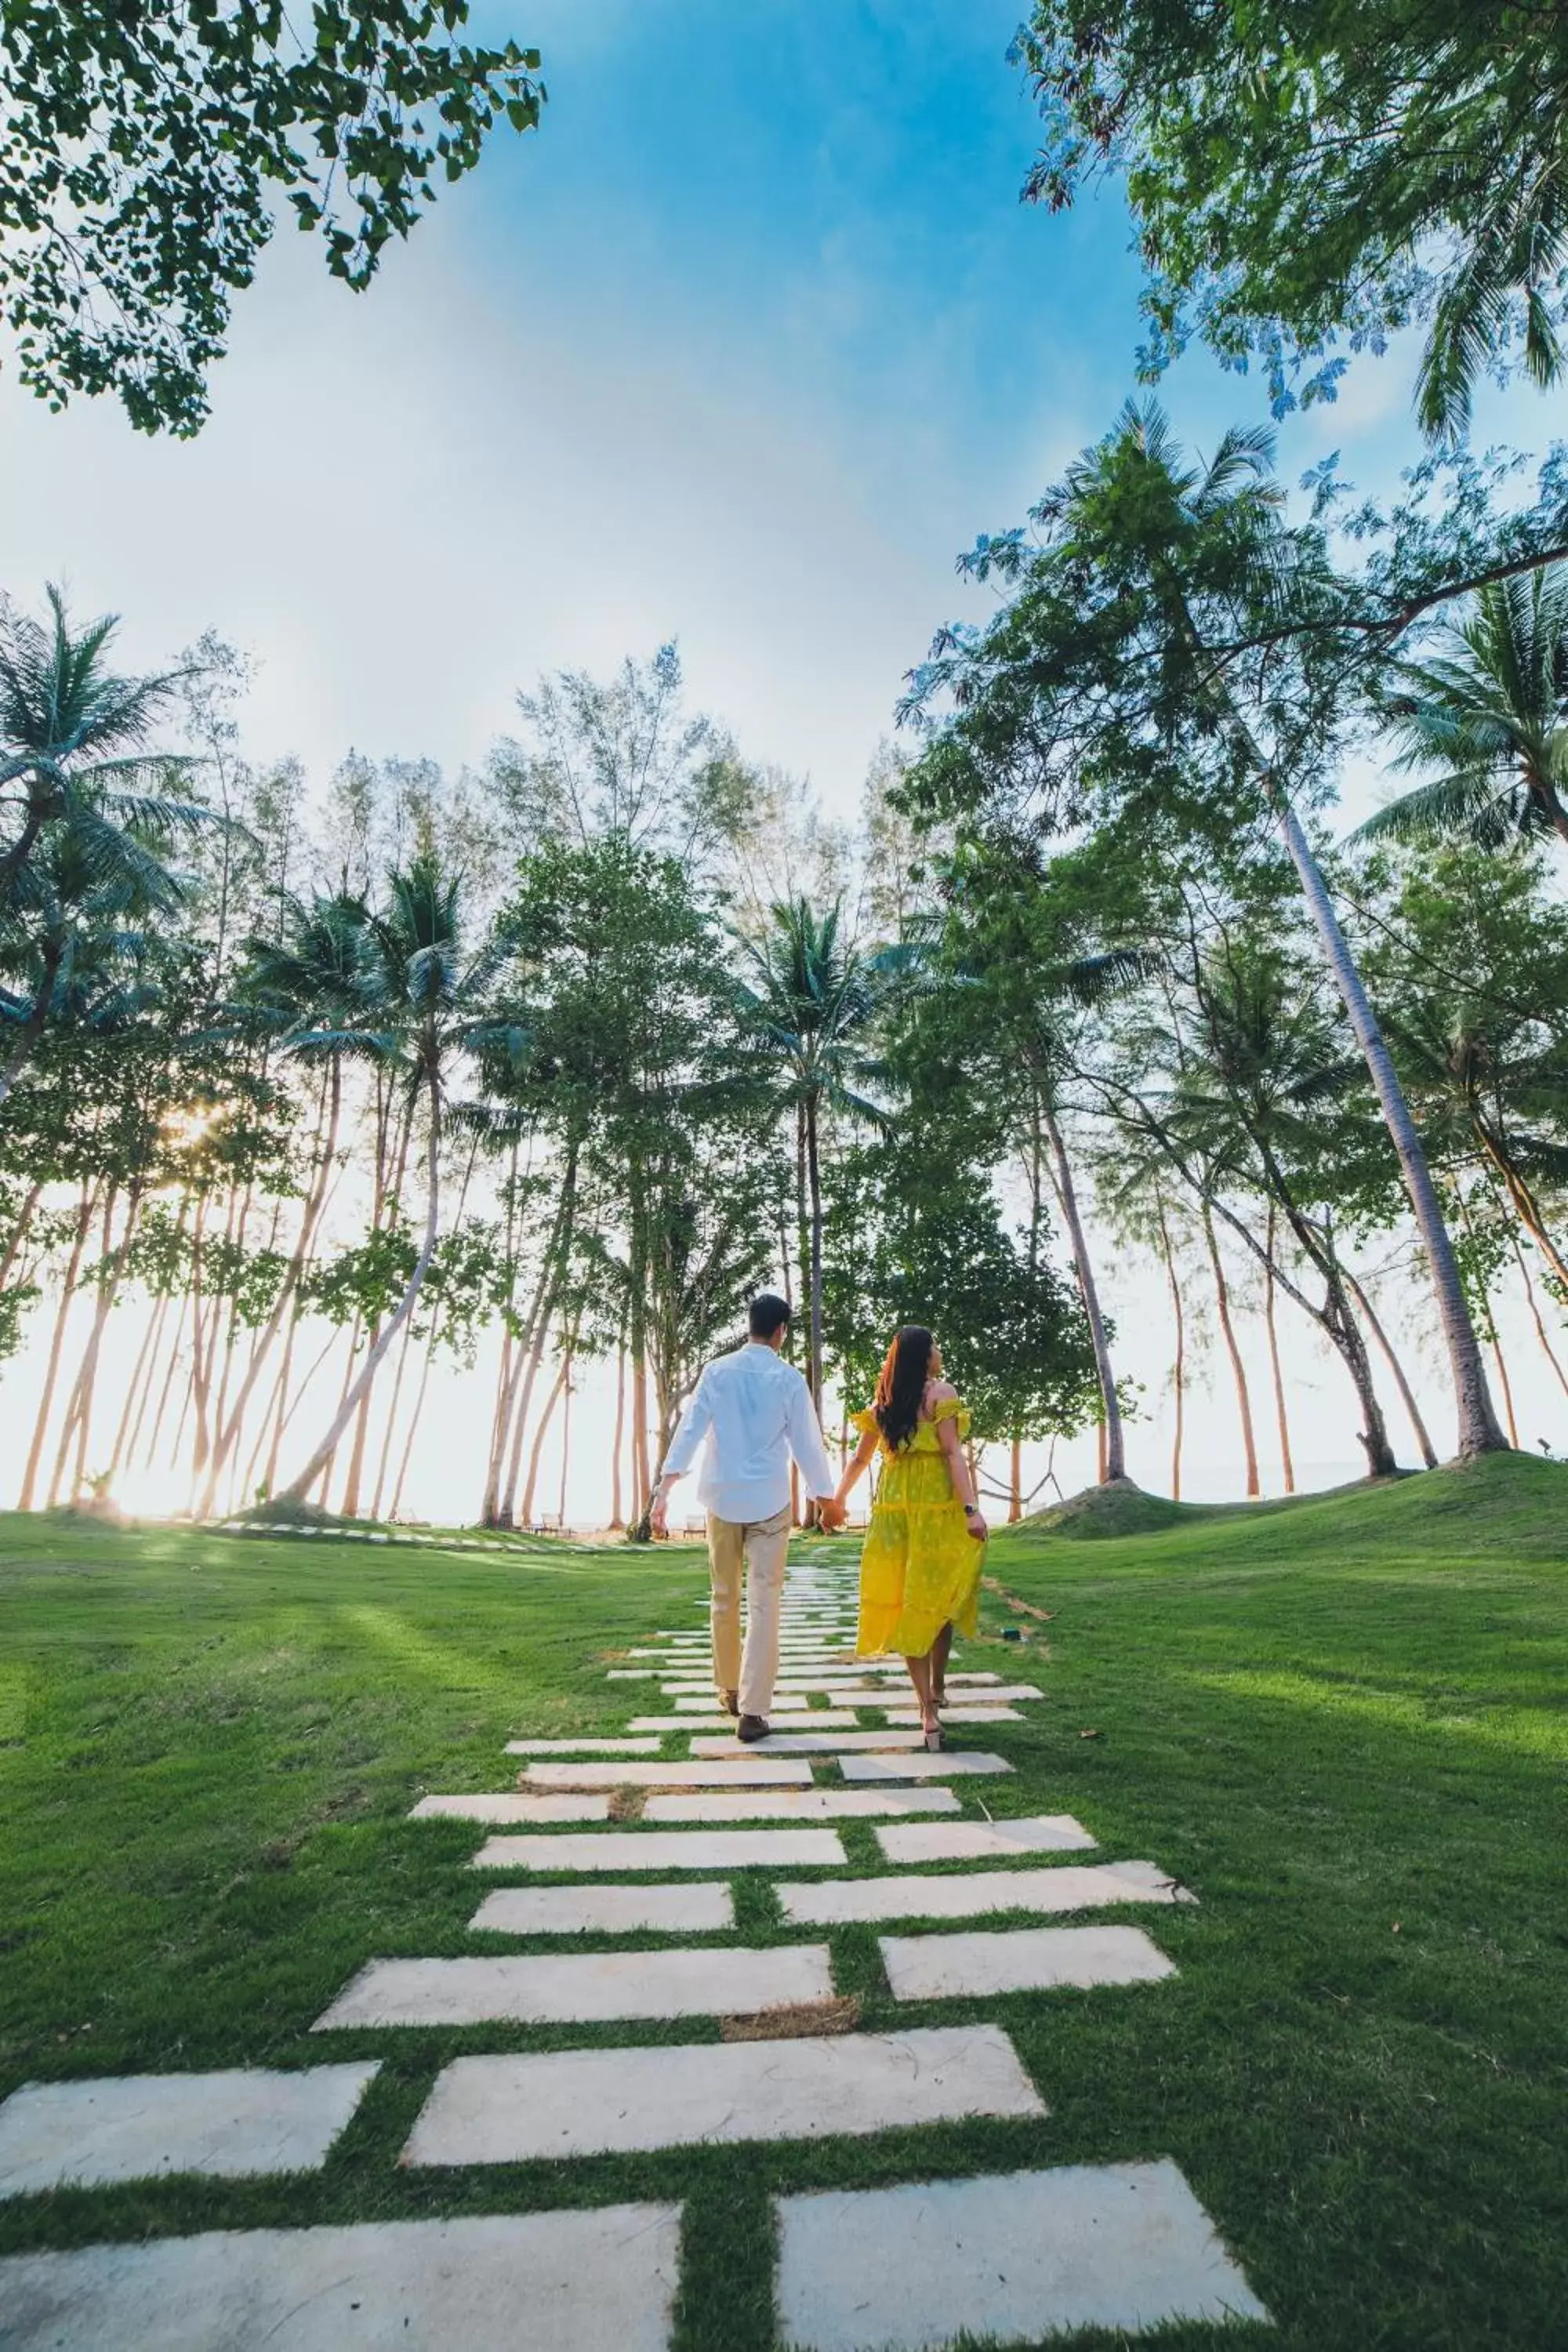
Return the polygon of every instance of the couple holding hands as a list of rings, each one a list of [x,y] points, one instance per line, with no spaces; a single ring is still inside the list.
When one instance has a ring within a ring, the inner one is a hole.
[[[748,1342],[703,1370],[665,1460],[650,1513],[655,1532],[666,1533],[668,1492],[703,1452],[698,1495],[708,1514],[714,1675],[722,1704],[746,1743],[765,1737],[779,1658],[780,1612],[791,1519],[790,1464],[796,1465],[829,1532],[845,1525],[847,1496],[877,1454],[882,1465],[861,1559],[857,1656],[903,1655],[916,1696],[928,1748],[942,1748],[940,1709],[953,1630],[973,1634],[986,1528],[963,1447],[969,1417],[942,1373],[940,1353],[930,1331],[915,1325],[900,1329],[887,1353],[871,1405],[853,1418],[860,1442],[837,1485],[805,1380],[781,1357],[791,1313],[784,1300],[766,1293],[751,1302]],[[747,1572],[746,1633],[742,1654],[740,1594],[743,1562]]]

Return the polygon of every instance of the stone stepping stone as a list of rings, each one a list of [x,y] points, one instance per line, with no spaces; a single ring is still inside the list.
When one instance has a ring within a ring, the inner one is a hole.
[[[659,1787],[810,1785],[812,1775],[810,1764],[752,1757],[732,1740],[726,1742],[693,1743],[699,1753],[723,1750],[723,1761],[618,1764],[606,1763],[532,1765],[527,1770],[528,1787]]]
[[[714,1694],[710,1686],[701,1694],[683,1694],[676,1697],[673,1703],[677,1715],[701,1714],[712,1705]],[[775,1691],[771,1704],[774,1710],[805,1710],[809,1706],[805,1694]]]
[[[945,1750],[933,1753],[922,1750],[907,1754],[840,1755],[839,1768],[846,1781],[859,1782],[921,1778],[963,1777],[1010,1773],[1014,1768],[1005,1759],[986,1752]]]
[[[605,1678],[611,1680],[645,1680],[656,1678],[653,1669],[642,1668],[629,1669],[609,1669]]]
[[[670,2341],[679,2263],[679,2206],[642,2204],[510,2216],[288,2230],[233,2231],[14,2257],[0,2263],[0,2297],[6,2352],[104,2352],[105,2347],[156,2347],[159,2352],[665,2352]]]
[[[1031,2346],[1094,2327],[1121,2338],[1167,2324],[1269,2319],[1176,2166],[1167,2159],[848,2191],[836,2190],[779,2199],[779,2339],[802,2352],[938,2352],[958,2341]]]
[[[1122,1864],[927,1876],[890,1876],[815,1885],[782,1885],[775,1889],[786,1920],[794,1925],[820,1925],[908,1917],[967,1917],[1002,1911],[1057,1912],[1105,1907],[1126,1903],[1168,1904],[1194,1899],[1149,1861]]]
[[[459,1819],[489,1823],[522,1825],[607,1821],[610,1817],[609,1793],[563,1793],[531,1796],[521,1793],[498,1792],[429,1796],[420,1801],[407,1817],[413,1820]]]
[[[521,1936],[542,1935],[616,1934],[644,1931],[677,1934],[728,1931],[734,1927],[732,1895],[730,1886],[708,1881],[671,1885],[618,1885],[497,1889],[489,1894],[469,1923],[470,1930]]]
[[[378,2066],[374,2061],[289,2072],[240,2069],[207,2074],[130,2076],[23,2086],[0,2106],[0,2198],[73,2185],[96,2186],[181,2173],[235,2178],[318,2169],[355,2111]],[[9,2347],[11,2335],[0,2325],[0,2338]]]
[[[900,1863],[991,1859],[1031,1852],[1080,1851],[1094,1848],[1098,1843],[1072,1816],[1027,1816],[984,1822],[930,1822],[879,1830],[875,1833],[888,1861]]]
[[[363,1968],[310,2030],[317,2032],[356,2028],[463,2026],[490,2022],[566,2023],[719,2015],[829,2000],[834,1990],[827,1947],[819,1946],[372,1960]]]
[[[974,1727],[1026,1720],[1015,1707],[1005,1706],[994,1707],[984,1706],[972,1708],[944,1705],[941,1711],[942,1725],[953,1727]],[[886,1716],[889,1726],[920,1725],[921,1719],[918,1708],[887,1708]]]
[[[959,1810],[959,1801],[950,1789],[891,1792],[816,1789],[750,1792],[712,1792],[649,1796],[642,1818],[650,1822],[727,1822],[764,1819],[837,1819],[874,1817],[921,1811]]]
[[[1156,1981],[1176,1974],[1175,1967],[1142,1930],[1116,1925],[879,1938],[881,1954],[894,1998],[912,2001],[983,1997],[1016,1991],[1091,1987]]]
[[[524,1738],[508,1742],[506,1752],[524,1756],[541,1756],[581,1754],[640,1755],[658,1754],[659,1744],[658,1739],[648,1738],[590,1738],[582,1739],[563,1738]]]
[[[929,2125],[975,2116],[1042,2116],[1046,2111],[1004,2031],[981,2025],[881,2035],[854,2035],[457,2059],[443,2069],[404,2149],[405,2164],[439,2166],[520,2162],[717,2142],[805,2140]]]
[[[732,1749],[735,1719],[724,1712],[708,1714],[634,1717],[638,1728],[694,1734],[716,1732],[727,1727],[731,1738],[722,1744],[727,1753]],[[785,1717],[792,1726],[807,1721],[828,1731],[857,1729],[859,1720],[856,1715],[816,1710],[807,1715],[803,1711]],[[766,1741],[758,1744],[764,1748],[773,1743]]]
[[[859,1749],[900,1750],[923,1748],[923,1733],[895,1730],[800,1731],[793,1730],[772,1732],[752,1745],[752,1752],[766,1757],[831,1755]],[[739,1743],[733,1729],[728,1737],[695,1737],[690,1743],[693,1756],[719,1758],[735,1755]]]
[[[471,1867],[582,1874],[630,1871],[726,1870],[752,1867],[805,1867],[845,1866],[847,1859],[841,1842],[832,1830],[672,1831],[634,1832],[611,1830],[595,1833],[560,1832],[545,1836],[497,1836],[485,1843]]]

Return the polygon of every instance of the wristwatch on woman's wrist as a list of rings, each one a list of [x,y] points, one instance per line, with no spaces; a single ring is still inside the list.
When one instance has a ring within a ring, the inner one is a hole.
[[[966,1517],[973,1517],[981,1515],[979,1504],[972,1504],[964,1507],[964,1513]]]

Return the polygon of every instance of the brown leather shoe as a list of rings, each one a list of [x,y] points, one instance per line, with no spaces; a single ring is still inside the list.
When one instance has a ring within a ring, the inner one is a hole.
[[[741,1741],[750,1744],[762,1740],[768,1735],[769,1726],[765,1718],[752,1715],[742,1715],[737,1728],[737,1736]]]
[[[721,1704],[724,1712],[733,1717],[738,1717],[740,1712],[738,1690],[722,1690],[720,1694]]]

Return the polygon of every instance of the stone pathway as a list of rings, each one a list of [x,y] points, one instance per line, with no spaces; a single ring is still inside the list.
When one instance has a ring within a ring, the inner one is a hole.
[[[790,1574],[775,1731],[747,1750],[714,1708],[704,1614],[638,1645],[607,1679],[631,1685],[624,1736],[510,1740],[512,1788],[423,1798],[410,1818],[474,1824],[473,1871],[519,1881],[485,1891],[468,1924],[475,1936],[574,1939],[543,1952],[370,1960],[313,2023],[317,2034],[529,2024],[595,2028],[594,2046],[456,2058],[440,2068],[412,2125],[401,2162],[427,2170],[556,2161],[730,2142],[805,2142],[1047,2111],[1000,2023],[846,2032],[827,1942],[747,1943],[730,1874],[755,1869],[832,1874],[773,1882],[768,1896],[789,1928],[900,1925],[876,1940],[893,2000],[929,2004],[1098,1986],[1155,2000],[1175,1966],[1142,1925],[968,1925],[1194,1901],[1150,1860],[1078,1860],[1097,1843],[1070,1815],[993,1819],[981,1792],[1013,1769],[988,1749],[925,1750],[899,1665],[853,1658],[854,1568],[813,1563]],[[571,2206],[524,2216],[214,2232],[0,2260],[0,2347],[6,2352],[667,2352],[679,2304],[681,2204]],[[777,2198],[776,2338],[792,2352],[941,2352],[962,2338],[1022,2346],[1093,2327],[1133,2336],[1178,2322],[1268,2319],[1175,2165],[1158,2159]],[[231,2179],[319,2170],[379,2070],[375,2061],[279,2073],[251,2070],[26,2087],[0,2107],[0,2197],[176,2174]],[[952,1727],[1017,1723],[1038,1686],[961,1668],[950,1675]],[[637,2019],[726,2021],[724,2038],[605,2047],[605,2027]],[[889,1870],[853,1876],[837,1822],[865,1821]],[[616,1937],[653,1933],[669,1939],[658,1949],[616,1948]]]

